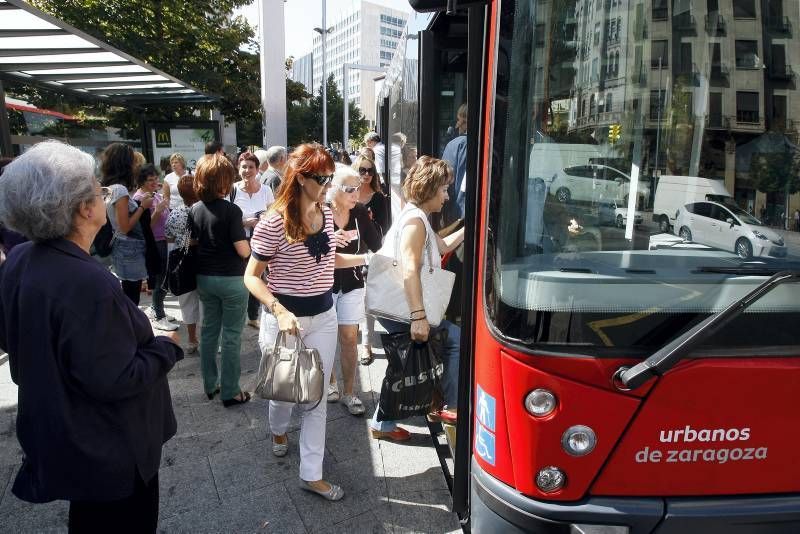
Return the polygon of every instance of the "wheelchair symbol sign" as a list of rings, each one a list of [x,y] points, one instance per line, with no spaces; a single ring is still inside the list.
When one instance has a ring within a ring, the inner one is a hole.
[[[492,465],[496,465],[495,450],[495,435],[487,430],[483,425],[479,424],[476,426],[475,451],[483,460]]]
[[[489,430],[493,432],[495,431],[496,410],[496,399],[487,393],[478,385],[477,388],[477,405],[476,407],[478,420]]]

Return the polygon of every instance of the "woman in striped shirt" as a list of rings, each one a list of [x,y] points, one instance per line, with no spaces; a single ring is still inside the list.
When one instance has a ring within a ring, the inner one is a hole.
[[[245,273],[245,285],[264,304],[266,310],[260,328],[259,343],[262,351],[271,349],[280,331],[289,334],[287,343],[292,344],[291,336],[300,336],[306,346],[317,348],[322,358],[326,384],[329,379],[334,360],[337,338],[337,318],[332,295],[335,268],[365,265],[365,255],[336,254],[337,244],[345,244],[344,237],[335,235],[332,211],[323,203],[334,173],[334,162],[322,146],[317,144],[305,144],[296,148],[289,158],[280,194],[266,216],[256,225],[251,241],[252,254]],[[325,447],[326,414],[327,404],[322,401],[315,409],[303,412],[300,440],[300,487],[333,501],[340,500],[344,495],[343,489],[322,479],[322,467]],[[290,422],[292,403],[269,401],[269,416],[273,454],[283,456],[289,451],[286,430]],[[266,282],[262,278],[267,266],[269,270]]]

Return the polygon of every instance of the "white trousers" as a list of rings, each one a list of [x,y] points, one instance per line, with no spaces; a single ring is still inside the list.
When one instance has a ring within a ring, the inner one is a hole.
[[[327,418],[326,387],[321,402],[314,410],[308,411],[306,406],[301,406],[302,416],[300,438],[300,465],[299,476],[304,481],[317,481],[323,478],[323,460],[324,456]],[[324,384],[327,386],[334,363],[337,341],[338,326],[335,306],[329,310],[314,316],[298,318],[302,329],[301,338],[307,347],[316,348],[321,355],[324,373]],[[270,400],[268,410],[269,423],[272,435],[280,435],[285,434],[291,419],[293,403]],[[259,344],[262,351],[273,347],[279,331],[276,318],[270,313],[263,313],[259,335]],[[294,340],[292,336],[287,336],[287,344],[293,347]]]

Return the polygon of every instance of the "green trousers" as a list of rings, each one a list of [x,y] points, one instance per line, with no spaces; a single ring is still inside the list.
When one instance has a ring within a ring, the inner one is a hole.
[[[222,400],[231,399],[239,393],[241,335],[244,325],[249,292],[244,285],[242,276],[215,276],[197,275],[197,289],[199,298],[203,306],[203,314],[199,349],[205,393],[210,393],[220,386]],[[217,349],[221,345],[221,364],[219,369],[216,360]]]

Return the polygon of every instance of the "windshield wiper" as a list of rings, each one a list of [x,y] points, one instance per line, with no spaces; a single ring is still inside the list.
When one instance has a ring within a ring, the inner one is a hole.
[[[719,312],[705,319],[664,346],[642,362],[630,368],[618,371],[617,377],[623,389],[635,389],[654,376],[661,376],[689,354],[694,349],[776,287],[786,282],[800,281],[800,270],[785,270],[778,272],[772,271],[768,268],[763,268],[763,272],[768,272],[772,276],[747,294]],[[737,268],[744,274],[754,274],[757,269],[749,268]],[[708,272],[731,272],[720,267],[720,271],[706,271]],[[737,272],[732,274],[741,274]]]
[[[766,276],[771,276],[781,272],[786,272],[785,266],[781,267],[772,267],[762,264],[753,264],[748,267],[746,263],[739,266],[700,266],[692,272],[699,273],[713,273],[739,275]]]

